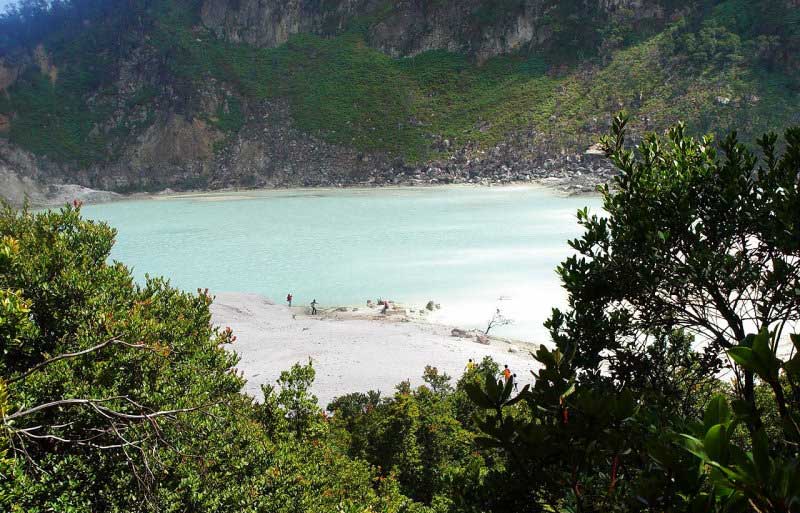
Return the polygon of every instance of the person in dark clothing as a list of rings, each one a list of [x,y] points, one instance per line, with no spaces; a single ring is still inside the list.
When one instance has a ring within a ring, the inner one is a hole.
[[[317,305],[316,299],[313,299],[311,303],[311,313],[312,315],[316,315],[317,313],[316,305]]]
[[[287,295],[286,300],[288,304],[288,305],[291,309],[293,297],[291,293],[290,293],[288,294]]]

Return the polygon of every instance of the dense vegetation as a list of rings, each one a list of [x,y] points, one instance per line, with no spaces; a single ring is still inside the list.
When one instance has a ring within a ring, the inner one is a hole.
[[[800,314],[800,127],[786,131],[784,152],[773,134],[760,138],[760,159],[732,135],[717,146],[710,138],[692,139],[679,124],[662,138],[650,134],[634,151],[625,148],[625,118],[617,118],[604,147],[621,172],[613,186],[603,189],[605,217],[578,212],[585,234],[571,243],[577,253],[558,268],[570,300],[568,311],[554,311],[549,323],[555,346],[536,352],[540,365],[534,386],[515,391],[513,381],[498,380],[498,366],[487,358],[455,383],[432,367],[424,369],[425,385],[414,389],[402,382],[391,397],[372,392],[341,396],[321,411],[309,390],[314,378],[313,365],[295,365],[264,391],[260,402],[239,393],[244,380],[235,373],[235,334],[210,327],[208,293],[187,294],[156,278],[137,286],[122,263],[107,263],[114,229],[81,218],[79,205],[42,213],[5,209],[0,218],[0,504],[5,512],[200,511],[390,511],[430,512],[555,511],[800,512],[800,337],[794,333]]]
[[[515,131],[533,129],[543,150],[555,153],[565,148],[581,151],[607,129],[611,113],[624,107],[632,113],[638,131],[665,127],[683,118],[692,133],[738,129],[748,140],[772,127],[785,127],[797,122],[800,88],[796,54],[800,53],[800,14],[783,1],[708,0],[701,2],[665,2],[666,7],[685,7],[678,19],[643,25],[632,10],[621,9],[605,15],[592,2],[556,1],[546,16],[554,35],[548,46],[477,62],[472,57],[434,50],[410,58],[394,59],[369,46],[366,28],[379,19],[380,12],[354,20],[344,30],[329,36],[298,35],[276,50],[225,43],[201,27],[196,1],[59,2],[51,13],[32,0],[0,20],[0,54],[13,55],[18,42],[31,46],[41,41],[60,70],[58,79],[51,81],[34,66],[0,100],[0,113],[13,116],[9,138],[27,149],[61,160],[84,164],[112,158],[130,135],[144,130],[172,91],[180,96],[178,111],[197,109],[197,93],[211,77],[230,86],[238,96],[236,108],[218,113],[193,112],[232,134],[244,126],[248,106],[265,99],[288,98],[296,125],[329,141],[368,151],[385,151],[413,162],[432,158],[471,143],[483,147],[499,142]],[[160,78],[132,95],[116,90],[116,65],[135,46],[145,46],[160,64]],[[520,8],[521,1],[489,2],[472,14],[477,27],[494,22]],[[121,97],[128,106],[143,105],[145,110],[125,109],[119,115]]]
[[[48,213],[4,211],[0,217],[0,336],[0,411],[3,421],[0,444],[0,510],[9,512],[190,511],[270,512],[287,511],[399,511],[408,500],[398,495],[391,479],[380,483],[368,465],[347,458],[324,442],[328,430],[315,409],[306,416],[297,415],[299,404],[308,403],[308,373],[299,368],[284,374],[278,390],[270,391],[261,405],[239,393],[244,380],[232,370],[237,358],[223,348],[236,340],[231,331],[210,328],[209,295],[180,293],[158,278],[136,286],[124,265],[106,263],[115,233],[110,227],[81,219],[79,207]]]

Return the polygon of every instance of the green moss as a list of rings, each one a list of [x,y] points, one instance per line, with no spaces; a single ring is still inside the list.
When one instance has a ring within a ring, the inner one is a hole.
[[[215,117],[212,121],[213,125],[224,132],[229,134],[238,132],[244,124],[245,120],[240,101],[234,97],[229,97],[225,103],[220,105],[218,109]]]
[[[525,0],[494,0],[496,1],[482,3],[479,7],[472,12],[473,22],[477,25],[494,25],[500,21],[516,13],[524,8],[525,4]]]
[[[74,74],[67,73],[54,84],[37,70],[30,70],[10,89],[8,97],[2,108],[6,112],[19,114],[12,118],[9,140],[35,153],[48,156],[58,161],[71,161],[83,164],[89,164],[102,158],[105,141],[101,136],[93,135],[92,130],[97,122],[105,118],[108,113],[103,108],[88,109],[81,96],[75,93],[75,83],[86,79],[79,71]]]
[[[127,104],[129,108],[146,105],[156,98],[158,94],[158,89],[151,85],[146,85],[135,92],[128,101]]]

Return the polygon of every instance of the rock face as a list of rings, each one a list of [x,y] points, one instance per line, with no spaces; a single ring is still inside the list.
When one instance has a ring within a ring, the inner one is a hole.
[[[56,166],[17,148],[12,147],[0,138],[0,198],[14,206],[21,206],[27,202],[32,206],[58,206],[78,200],[85,203],[96,203],[110,201],[121,198],[119,194],[112,192],[92,189],[78,185],[60,183],[59,172]]]
[[[368,43],[393,56],[411,56],[431,49],[440,49],[473,55],[482,59],[522,49],[546,46],[553,32],[546,15],[558,3],[551,0],[453,0],[449,1],[407,0],[392,2],[378,0],[204,0],[201,10],[202,22],[218,35],[234,42],[244,42],[263,47],[274,47],[286,42],[291,35],[299,33],[334,34],[356,25],[365,29]],[[610,12],[623,8],[633,9],[644,17],[663,16],[662,2],[655,0],[590,0],[585,7]]]
[[[613,169],[603,156],[595,152],[555,154],[532,133],[520,133],[488,150],[469,147],[459,149],[449,158],[413,165],[382,154],[366,154],[321,140],[296,128],[285,100],[274,100],[251,106],[246,125],[222,150],[214,151],[214,144],[225,136],[198,118],[191,119],[175,113],[165,115],[144,131],[119,160],[82,169],[58,164],[20,149],[0,139],[0,197],[18,205],[26,198],[36,205],[64,203],[59,200],[108,201],[111,196],[97,196],[95,189],[121,191],[177,189],[214,189],[238,187],[436,185],[469,183],[485,185],[524,182],[542,183],[568,194],[588,193],[614,176]],[[78,184],[81,188],[66,189],[67,184]]]

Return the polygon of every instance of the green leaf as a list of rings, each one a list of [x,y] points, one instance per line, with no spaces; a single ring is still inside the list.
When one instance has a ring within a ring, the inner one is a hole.
[[[738,364],[744,368],[753,370],[752,369],[755,364],[755,356],[751,348],[740,346],[731,348],[727,351],[730,357]]]
[[[738,346],[728,350],[727,352],[732,359],[744,369],[754,372],[761,378],[769,381],[771,374],[767,366],[758,356],[753,349],[748,348],[746,347]]]
[[[561,394],[561,398],[566,398],[575,392],[575,384],[576,383],[572,382],[566,391],[565,391]]]
[[[727,425],[731,419],[731,411],[727,402],[727,401],[723,395],[719,394],[714,397],[708,404],[704,413],[704,427],[707,433],[714,425],[724,424]]]
[[[485,409],[491,409],[495,406],[489,398],[477,384],[471,383],[465,384],[465,390],[469,398],[478,406]]]
[[[501,388],[500,386],[491,373],[487,373],[485,377],[485,388],[486,394],[493,403],[499,403],[500,394]]]
[[[679,435],[683,438],[683,444],[687,451],[693,454],[697,457],[704,461],[708,459],[703,442],[699,439],[690,435],[686,434]]]
[[[754,463],[758,478],[767,483],[772,473],[772,462],[769,453],[769,445],[766,433],[763,428],[757,431],[753,438],[753,443],[752,454]]]
[[[703,441],[703,446],[709,459],[723,465],[727,464],[729,449],[728,433],[726,427],[720,423],[711,427],[707,433]]]
[[[530,384],[526,384],[518,395],[513,398],[512,398],[505,403],[506,406],[511,406],[515,404],[524,398],[527,394],[530,388]]]
[[[787,374],[792,376],[796,376],[800,375],[800,353],[798,353],[790,360],[784,363],[783,367]]]
[[[775,357],[770,347],[770,338],[769,333],[766,329],[762,329],[754,339],[752,349],[756,356],[760,359],[763,364],[769,364]]]

